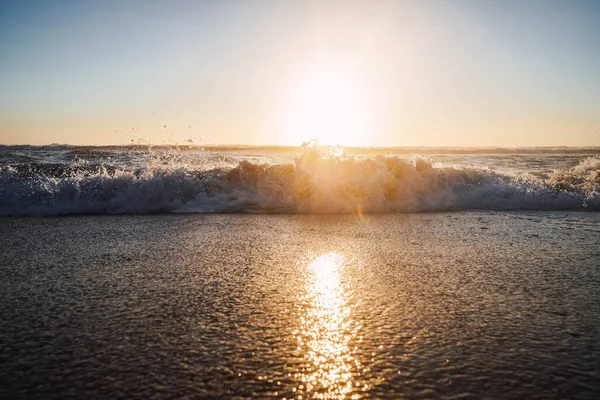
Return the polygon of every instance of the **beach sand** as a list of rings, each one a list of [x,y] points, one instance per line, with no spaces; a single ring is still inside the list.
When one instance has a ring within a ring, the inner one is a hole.
[[[243,397],[310,398],[460,398],[599,398],[600,390],[600,214],[577,212],[459,212],[449,213],[369,215],[196,215],[96,216],[0,219],[0,398],[239,398]]]

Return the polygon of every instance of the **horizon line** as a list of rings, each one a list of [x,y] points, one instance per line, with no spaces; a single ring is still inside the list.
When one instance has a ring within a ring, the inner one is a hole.
[[[79,144],[55,143],[35,145],[31,144],[4,144],[0,143],[0,148],[15,147],[27,147],[36,148],[53,147],[57,148],[61,147],[78,148],[112,148],[119,147],[142,148],[154,147],[159,148],[186,148],[191,149],[195,148],[202,149],[229,150],[238,149],[302,149],[307,146],[303,144],[299,145],[284,145],[270,144],[266,145],[238,144],[209,144],[203,145],[190,143],[160,144],[144,143],[130,144]],[[563,145],[510,146],[480,146],[446,145],[435,146],[425,145],[414,145],[408,146],[404,145],[394,146],[356,146],[317,144],[315,148],[327,148],[336,147],[344,149],[366,150],[417,149],[445,149],[450,150],[454,149],[469,150],[493,150],[538,149],[542,150],[561,149],[577,149],[600,150],[600,145],[575,146]]]

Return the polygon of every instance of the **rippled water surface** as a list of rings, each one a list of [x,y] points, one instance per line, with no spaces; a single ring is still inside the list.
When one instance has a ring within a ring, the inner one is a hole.
[[[0,219],[0,344],[0,397],[7,398],[348,398],[599,398],[600,386],[600,213],[459,212],[368,216],[238,215],[167,215]]]

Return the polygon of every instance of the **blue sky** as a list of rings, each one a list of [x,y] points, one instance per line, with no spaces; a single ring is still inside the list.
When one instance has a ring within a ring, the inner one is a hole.
[[[600,145],[600,68],[600,1],[289,1],[1,1],[0,5],[0,143],[45,143],[114,144],[142,140],[154,143],[181,143],[191,139],[198,144],[299,144],[313,136],[345,145],[450,145],[465,146]]]

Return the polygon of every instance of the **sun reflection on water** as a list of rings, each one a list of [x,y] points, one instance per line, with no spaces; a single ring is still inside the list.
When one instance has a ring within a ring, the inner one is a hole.
[[[352,341],[356,338],[360,325],[351,319],[351,308],[347,302],[343,286],[340,279],[340,271],[343,267],[344,257],[336,253],[328,253],[313,260],[307,268],[306,299],[307,307],[301,312],[299,329],[294,332],[298,341],[298,350],[303,356],[303,368],[297,375],[300,381],[294,392],[298,398],[340,399],[347,398],[358,398],[357,393],[368,388],[357,380],[360,363],[355,356],[357,348],[352,348]]]

